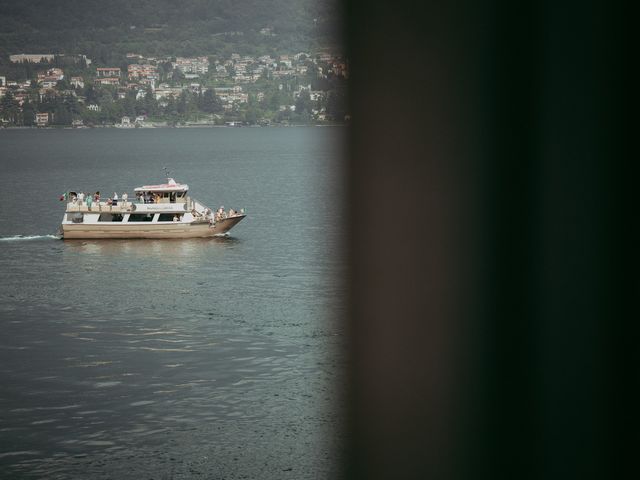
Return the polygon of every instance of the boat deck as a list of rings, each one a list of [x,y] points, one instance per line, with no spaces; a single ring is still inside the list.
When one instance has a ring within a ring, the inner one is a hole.
[[[72,213],[76,212],[85,213],[96,213],[101,212],[119,214],[129,213],[135,211],[159,211],[163,210],[172,212],[177,211],[187,211],[189,207],[193,208],[190,202],[166,203],[156,203],[124,202],[120,201],[115,205],[110,204],[101,201],[92,203],[90,207],[84,202],[68,202],[66,208],[66,213]]]

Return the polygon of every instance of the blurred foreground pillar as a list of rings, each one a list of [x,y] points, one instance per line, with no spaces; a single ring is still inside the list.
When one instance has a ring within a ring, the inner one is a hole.
[[[638,222],[628,198],[633,186],[621,143],[626,128],[622,114],[622,13],[614,2],[436,2],[430,3],[347,1],[352,125],[349,172],[351,372],[348,477],[357,479],[438,478],[604,478],[630,461],[617,447],[620,424],[631,401],[622,369],[634,350],[622,311],[630,302],[638,282],[625,287],[619,276],[636,259],[633,250],[637,229],[624,223],[625,218]]]

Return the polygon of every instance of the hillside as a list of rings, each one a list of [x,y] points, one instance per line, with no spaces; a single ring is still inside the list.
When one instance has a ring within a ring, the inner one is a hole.
[[[94,59],[108,63],[111,56],[120,56],[128,51],[148,55],[204,55],[216,53],[227,54],[233,51],[245,54],[259,54],[315,50],[321,48],[338,48],[339,16],[335,0],[179,0],[111,0],[107,2],[100,0],[35,0],[19,3],[14,0],[0,0],[0,56],[22,52],[83,53]]]

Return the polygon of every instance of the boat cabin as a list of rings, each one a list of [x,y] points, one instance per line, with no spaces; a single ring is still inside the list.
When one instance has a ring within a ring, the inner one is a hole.
[[[134,191],[141,203],[187,203],[188,199],[187,195],[188,191],[188,185],[184,184],[178,184],[173,178],[169,178],[167,184],[153,185],[147,185],[135,188]]]

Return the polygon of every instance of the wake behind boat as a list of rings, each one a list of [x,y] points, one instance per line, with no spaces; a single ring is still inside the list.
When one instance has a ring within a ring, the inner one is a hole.
[[[71,192],[64,194],[63,199],[67,201],[65,213],[61,225],[61,235],[65,239],[110,238],[185,238],[208,237],[225,234],[245,217],[244,211],[237,212],[232,209],[226,212],[222,206],[215,212],[188,195],[188,185],[178,183],[172,178],[168,178],[167,184],[147,185],[135,188],[136,198],[130,202],[126,193],[119,200],[117,196],[101,202],[98,192],[94,196]]]

